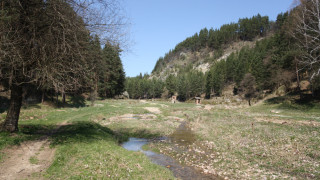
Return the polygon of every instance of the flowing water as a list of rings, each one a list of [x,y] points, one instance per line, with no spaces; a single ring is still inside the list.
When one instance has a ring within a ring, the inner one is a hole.
[[[214,179],[221,179],[216,177],[206,175],[201,173],[190,167],[181,165],[176,161],[170,157],[165,155],[156,153],[151,151],[146,151],[142,150],[142,146],[150,142],[155,142],[160,140],[164,140],[170,142],[178,143],[186,146],[195,142],[196,138],[194,134],[188,126],[187,122],[183,122],[172,135],[168,138],[163,138],[155,140],[151,140],[139,138],[129,138],[129,140],[121,145],[126,149],[132,151],[140,151],[144,153],[153,163],[163,166],[170,169],[175,177],[180,179],[187,180]]]

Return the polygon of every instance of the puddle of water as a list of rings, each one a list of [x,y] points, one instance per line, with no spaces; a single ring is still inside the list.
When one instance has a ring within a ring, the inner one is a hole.
[[[135,151],[140,151],[144,153],[152,162],[159,165],[170,169],[173,173],[176,178],[184,179],[189,180],[189,179],[196,180],[205,179],[203,180],[210,179],[217,179],[214,177],[208,176],[200,173],[189,167],[183,166],[178,163],[173,159],[167,156],[150,151],[146,151],[142,150],[142,146],[150,142],[150,140],[139,138],[129,138],[129,141],[126,142],[122,144],[122,147],[128,150]]]
[[[179,144],[184,146],[192,144],[196,141],[196,137],[195,135],[189,126],[187,122],[182,122],[173,134],[171,134],[171,136],[172,140]]]

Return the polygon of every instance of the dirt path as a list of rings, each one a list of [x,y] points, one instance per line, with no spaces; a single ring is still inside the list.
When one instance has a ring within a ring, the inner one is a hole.
[[[19,146],[13,146],[6,149],[2,151],[5,155],[4,161],[0,165],[0,180],[4,180],[27,179],[42,179],[42,178],[40,173],[46,170],[50,166],[53,161],[56,149],[50,147],[50,142],[48,138],[59,131],[62,126],[69,125],[65,121],[57,126],[56,128],[48,132],[48,135],[42,136],[39,140],[33,141],[28,141],[24,142]]]
[[[40,173],[48,168],[52,162],[56,150],[49,147],[50,143],[47,138],[39,140],[35,141],[24,142],[20,146],[16,146],[6,149],[4,152],[6,155],[4,162],[0,164],[0,179],[6,180],[21,179],[31,179],[37,177],[32,177],[32,174],[36,173]]]

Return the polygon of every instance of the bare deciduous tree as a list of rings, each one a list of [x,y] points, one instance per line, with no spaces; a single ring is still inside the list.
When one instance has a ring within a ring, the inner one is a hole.
[[[320,75],[320,0],[299,0],[295,5],[297,6],[291,11],[292,17],[292,26],[290,29],[290,33],[297,41],[299,47],[306,53],[303,53],[300,62],[301,66],[302,64],[302,69],[307,69],[311,73],[310,78],[311,82],[315,77]]]
[[[93,34],[99,36],[102,44],[110,43],[119,46],[123,51],[128,45],[128,27],[129,23],[126,17],[123,9],[121,8],[120,1],[116,0],[66,0],[73,8],[78,15],[81,16],[87,28]]]
[[[239,94],[248,101],[250,107],[251,105],[251,99],[256,97],[257,96],[256,87],[256,83],[254,75],[253,77],[250,73],[246,73],[244,77],[240,84]]]

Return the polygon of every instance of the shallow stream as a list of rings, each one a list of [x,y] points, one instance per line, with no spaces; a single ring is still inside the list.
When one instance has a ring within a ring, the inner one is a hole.
[[[194,142],[196,140],[194,135],[188,126],[186,122],[183,122],[175,132],[168,138],[162,138],[155,140],[151,140],[139,138],[129,138],[129,141],[122,144],[122,147],[128,150],[133,151],[138,151],[142,152],[154,163],[159,165],[170,169],[175,177],[180,179],[187,180],[214,179],[219,179],[219,178],[206,175],[201,173],[190,167],[181,165],[176,161],[170,157],[165,155],[156,153],[152,151],[146,151],[142,149],[142,146],[150,142],[164,141],[178,143],[182,145],[187,145]]]

